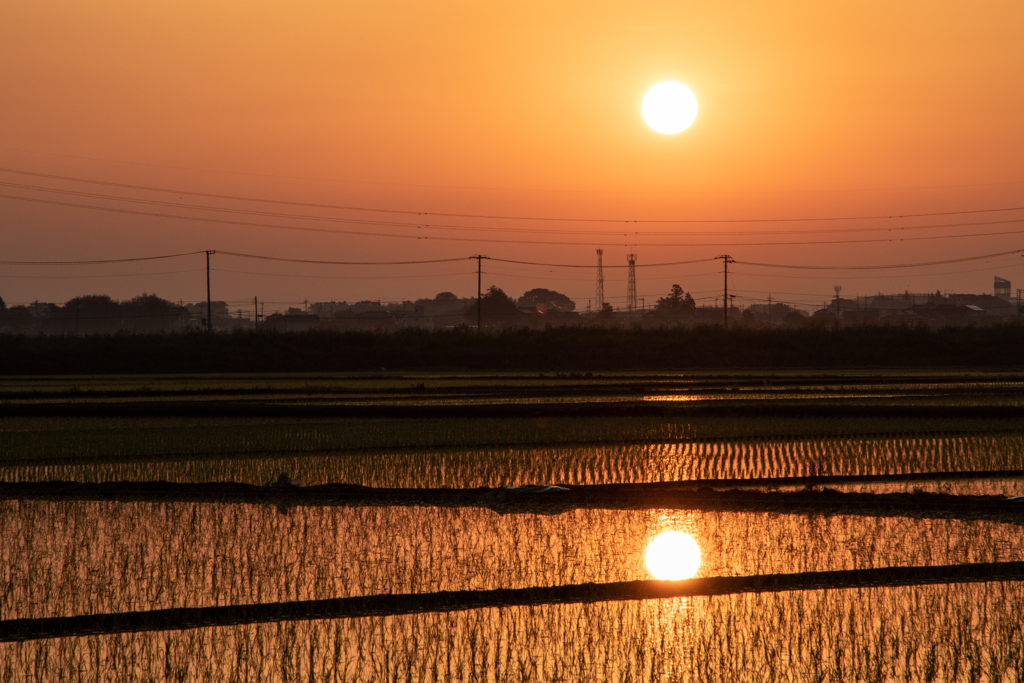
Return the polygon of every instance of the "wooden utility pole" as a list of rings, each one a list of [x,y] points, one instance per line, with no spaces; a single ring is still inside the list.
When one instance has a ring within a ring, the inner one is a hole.
[[[476,258],[478,262],[478,304],[477,327],[477,332],[481,332],[482,310],[482,260],[483,256],[479,254],[471,258]]]
[[[728,264],[735,261],[728,255],[722,255],[714,258],[723,260],[724,274],[724,295],[723,299],[724,313],[724,324],[726,328],[728,325],[728,316],[730,300],[728,293]]]
[[[210,277],[210,255],[216,252],[213,250],[206,250],[206,267],[207,289],[207,331],[212,333],[212,317],[211,300]]]
[[[253,314],[254,326],[254,330],[258,331],[258,322],[259,316],[258,301],[258,297],[254,296],[254,309]]]

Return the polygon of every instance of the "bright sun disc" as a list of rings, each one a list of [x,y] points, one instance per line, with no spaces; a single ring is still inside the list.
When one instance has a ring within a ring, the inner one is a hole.
[[[680,531],[667,531],[660,534],[649,543],[646,552],[646,564],[649,571],[656,579],[673,581],[692,578],[697,572],[700,566],[701,558],[700,548],[692,536]]]
[[[641,110],[645,122],[654,130],[663,134],[673,134],[681,132],[691,125],[697,115],[697,101],[692,91],[685,85],[671,80],[654,85],[647,93],[642,101]]]

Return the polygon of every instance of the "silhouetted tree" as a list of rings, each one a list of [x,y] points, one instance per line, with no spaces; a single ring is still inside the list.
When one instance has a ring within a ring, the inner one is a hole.
[[[205,300],[194,304],[186,304],[185,307],[193,318],[198,319],[202,319],[207,317],[206,306]],[[230,313],[226,302],[222,301],[211,301],[211,308],[215,322],[218,318],[225,317],[230,317]]]
[[[4,309],[4,318],[8,320],[29,320],[33,317],[31,312],[28,307],[21,305],[17,305]]]
[[[696,308],[696,303],[692,296],[684,291],[678,284],[673,284],[667,297],[659,298],[655,306],[656,310],[663,313],[680,314],[690,314],[694,312]]]
[[[123,316],[122,327],[143,331],[172,330],[186,312],[183,308],[176,305],[155,295],[145,293],[119,305],[120,312]]]
[[[597,313],[597,318],[601,320],[610,320],[614,319],[614,310],[611,304],[605,301],[602,305],[601,310]]]
[[[499,288],[492,285],[481,299],[482,311],[482,317],[486,319],[505,318],[515,318],[521,315],[515,302]],[[474,300],[466,309],[466,315],[473,319],[477,316],[478,303]]]
[[[1,296],[0,299],[0,311],[3,311],[7,309],[6,303],[5,302]]]
[[[575,310],[576,306],[575,302],[567,296],[558,292],[542,288],[536,288],[527,292],[518,299],[517,303],[520,308],[533,308],[540,304],[544,304],[548,309],[560,312],[570,312]]]
[[[434,298],[434,301],[456,301],[459,299],[454,293],[447,291],[438,293]]]
[[[108,333],[120,328],[121,313],[117,302],[107,295],[84,295],[69,300],[64,307],[63,315],[66,319],[75,321],[75,331],[83,333]]]
[[[352,312],[356,314],[381,310],[381,306],[380,301],[363,300],[352,305],[351,308]]]

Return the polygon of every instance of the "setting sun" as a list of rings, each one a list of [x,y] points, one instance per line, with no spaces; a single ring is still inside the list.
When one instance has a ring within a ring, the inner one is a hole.
[[[654,85],[647,93],[642,101],[641,112],[646,123],[657,132],[668,135],[681,132],[691,125],[697,115],[697,100],[692,91],[685,85],[671,80]]]
[[[659,580],[680,580],[692,578],[698,571],[701,561],[701,554],[700,549],[693,537],[686,533],[679,531],[667,531],[660,534],[649,543],[646,552],[646,565],[651,574]]]

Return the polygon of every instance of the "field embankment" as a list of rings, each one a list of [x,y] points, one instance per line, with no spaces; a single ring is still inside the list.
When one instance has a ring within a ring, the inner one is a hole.
[[[713,368],[1004,367],[1020,364],[1012,350],[1024,346],[1024,325],[1002,326],[935,329],[898,327],[770,329],[723,328],[719,326],[652,330],[559,328],[546,330],[511,330],[478,334],[468,329],[438,331],[406,330],[390,333],[313,331],[300,333],[239,332],[228,334],[130,334],[79,336],[0,335],[0,375],[49,374],[305,372],[335,372],[397,370],[459,370],[592,371]]]

